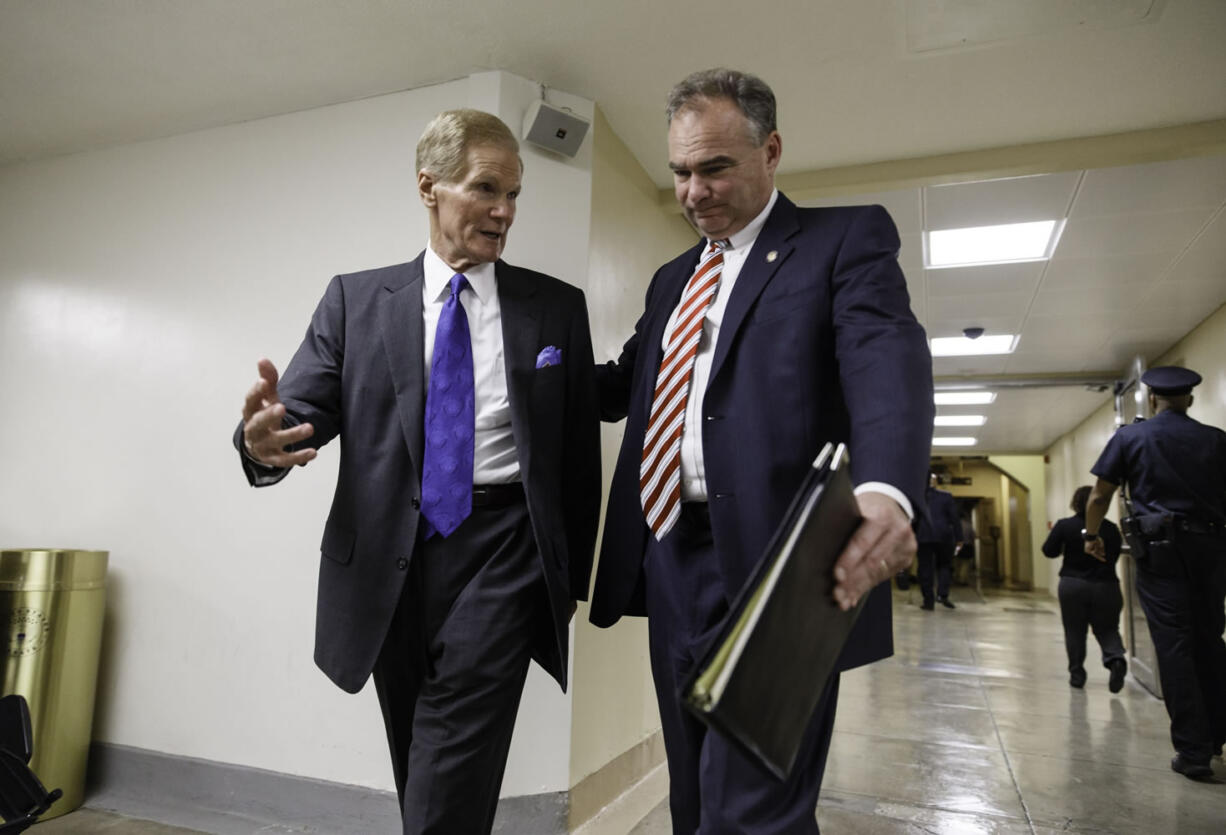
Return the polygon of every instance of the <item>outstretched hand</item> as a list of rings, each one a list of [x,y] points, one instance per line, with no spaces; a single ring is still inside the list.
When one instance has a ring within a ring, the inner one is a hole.
[[[243,408],[243,433],[246,452],[253,460],[268,466],[287,468],[296,465],[304,465],[316,457],[317,451],[312,448],[289,452],[287,447],[313,436],[313,427],[308,423],[282,429],[282,422],[286,412],[278,396],[278,371],[269,359],[261,359],[258,363],[259,378],[246,395]]]
[[[863,519],[837,561],[834,570],[835,586],[833,593],[835,601],[844,611],[856,605],[860,598],[878,584],[889,579],[900,571],[909,567],[916,553],[916,541],[906,514],[896,501],[884,494],[866,491],[856,497]]]

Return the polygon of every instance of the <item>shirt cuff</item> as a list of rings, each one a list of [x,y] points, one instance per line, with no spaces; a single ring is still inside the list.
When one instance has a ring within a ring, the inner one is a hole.
[[[865,492],[875,492],[888,496],[897,502],[904,511],[910,521],[914,521],[914,514],[911,504],[905,494],[891,485],[881,482],[866,482],[855,487],[854,492],[857,496]]]

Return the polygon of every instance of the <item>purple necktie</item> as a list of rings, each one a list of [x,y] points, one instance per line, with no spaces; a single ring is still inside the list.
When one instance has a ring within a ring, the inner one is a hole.
[[[425,445],[422,484],[421,510],[426,522],[426,539],[438,532],[443,538],[453,533],[471,513],[473,476],[475,395],[470,330],[460,294],[468,283],[466,277],[458,273],[450,281],[451,295],[443,305],[437,324],[425,410]]]

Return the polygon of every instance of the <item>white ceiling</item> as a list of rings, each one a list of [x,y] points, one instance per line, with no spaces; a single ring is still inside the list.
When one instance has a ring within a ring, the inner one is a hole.
[[[670,84],[694,69],[721,64],[753,70],[772,84],[779,98],[785,174],[1222,119],[1226,113],[1226,4],[1219,0],[778,0],[754,6],[725,0],[583,4],[556,0],[116,0],[0,0],[0,165],[156,137],[408,89],[486,69],[503,69],[594,100],[657,184],[668,186],[661,104]],[[890,208],[903,236],[902,260],[917,313],[933,335],[955,335],[969,325],[1022,334],[1016,354],[1000,358],[936,360],[936,375],[1030,374],[1121,369],[1136,354],[1156,356],[1226,300],[1226,157],[1206,158],[906,190],[827,201],[872,200]],[[1067,216],[1068,223],[1051,262],[938,271],[922,269],[921,230]],[[991,408],[976,451],[1040,451],[1104,402],[1105,396],[1071,388],[1005,390]]]
[[[1106,168],[807,201],[806,205],[829,205],[849,201],[882,203],[896,220],[902,242],[900,257],[916,313],[931,337],[958,336],[968,327],[1021,335],[1015,352],[1004,356],[934,358],[934,374],[941,378],[1004,375],[1070,375],[1123,369],[1138,353],[1152,358],[1169,347],[1226,302],[1226,156],[1214,156],[1124,167]],[[943,429],[936,434],[977,436],[976,450],[1041,450],[1103,403],[1107,395],[1077,387],[1002,390],[989,408],[938,407],[938,414],[987,414],[989,422],[979,430]],[[921,231],[1067,218],[1063,234],[1050,261],[933,270],[924,268]]]

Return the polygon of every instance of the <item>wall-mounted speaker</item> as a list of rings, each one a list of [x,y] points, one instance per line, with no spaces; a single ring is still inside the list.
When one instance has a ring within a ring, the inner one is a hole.
[[[528,109],[524,119],[523,132],[524,140],[553,152],[573,157],[577,154],[590,125],[588,120],[569,110],[550,105],[542,100],[535,100]]]

